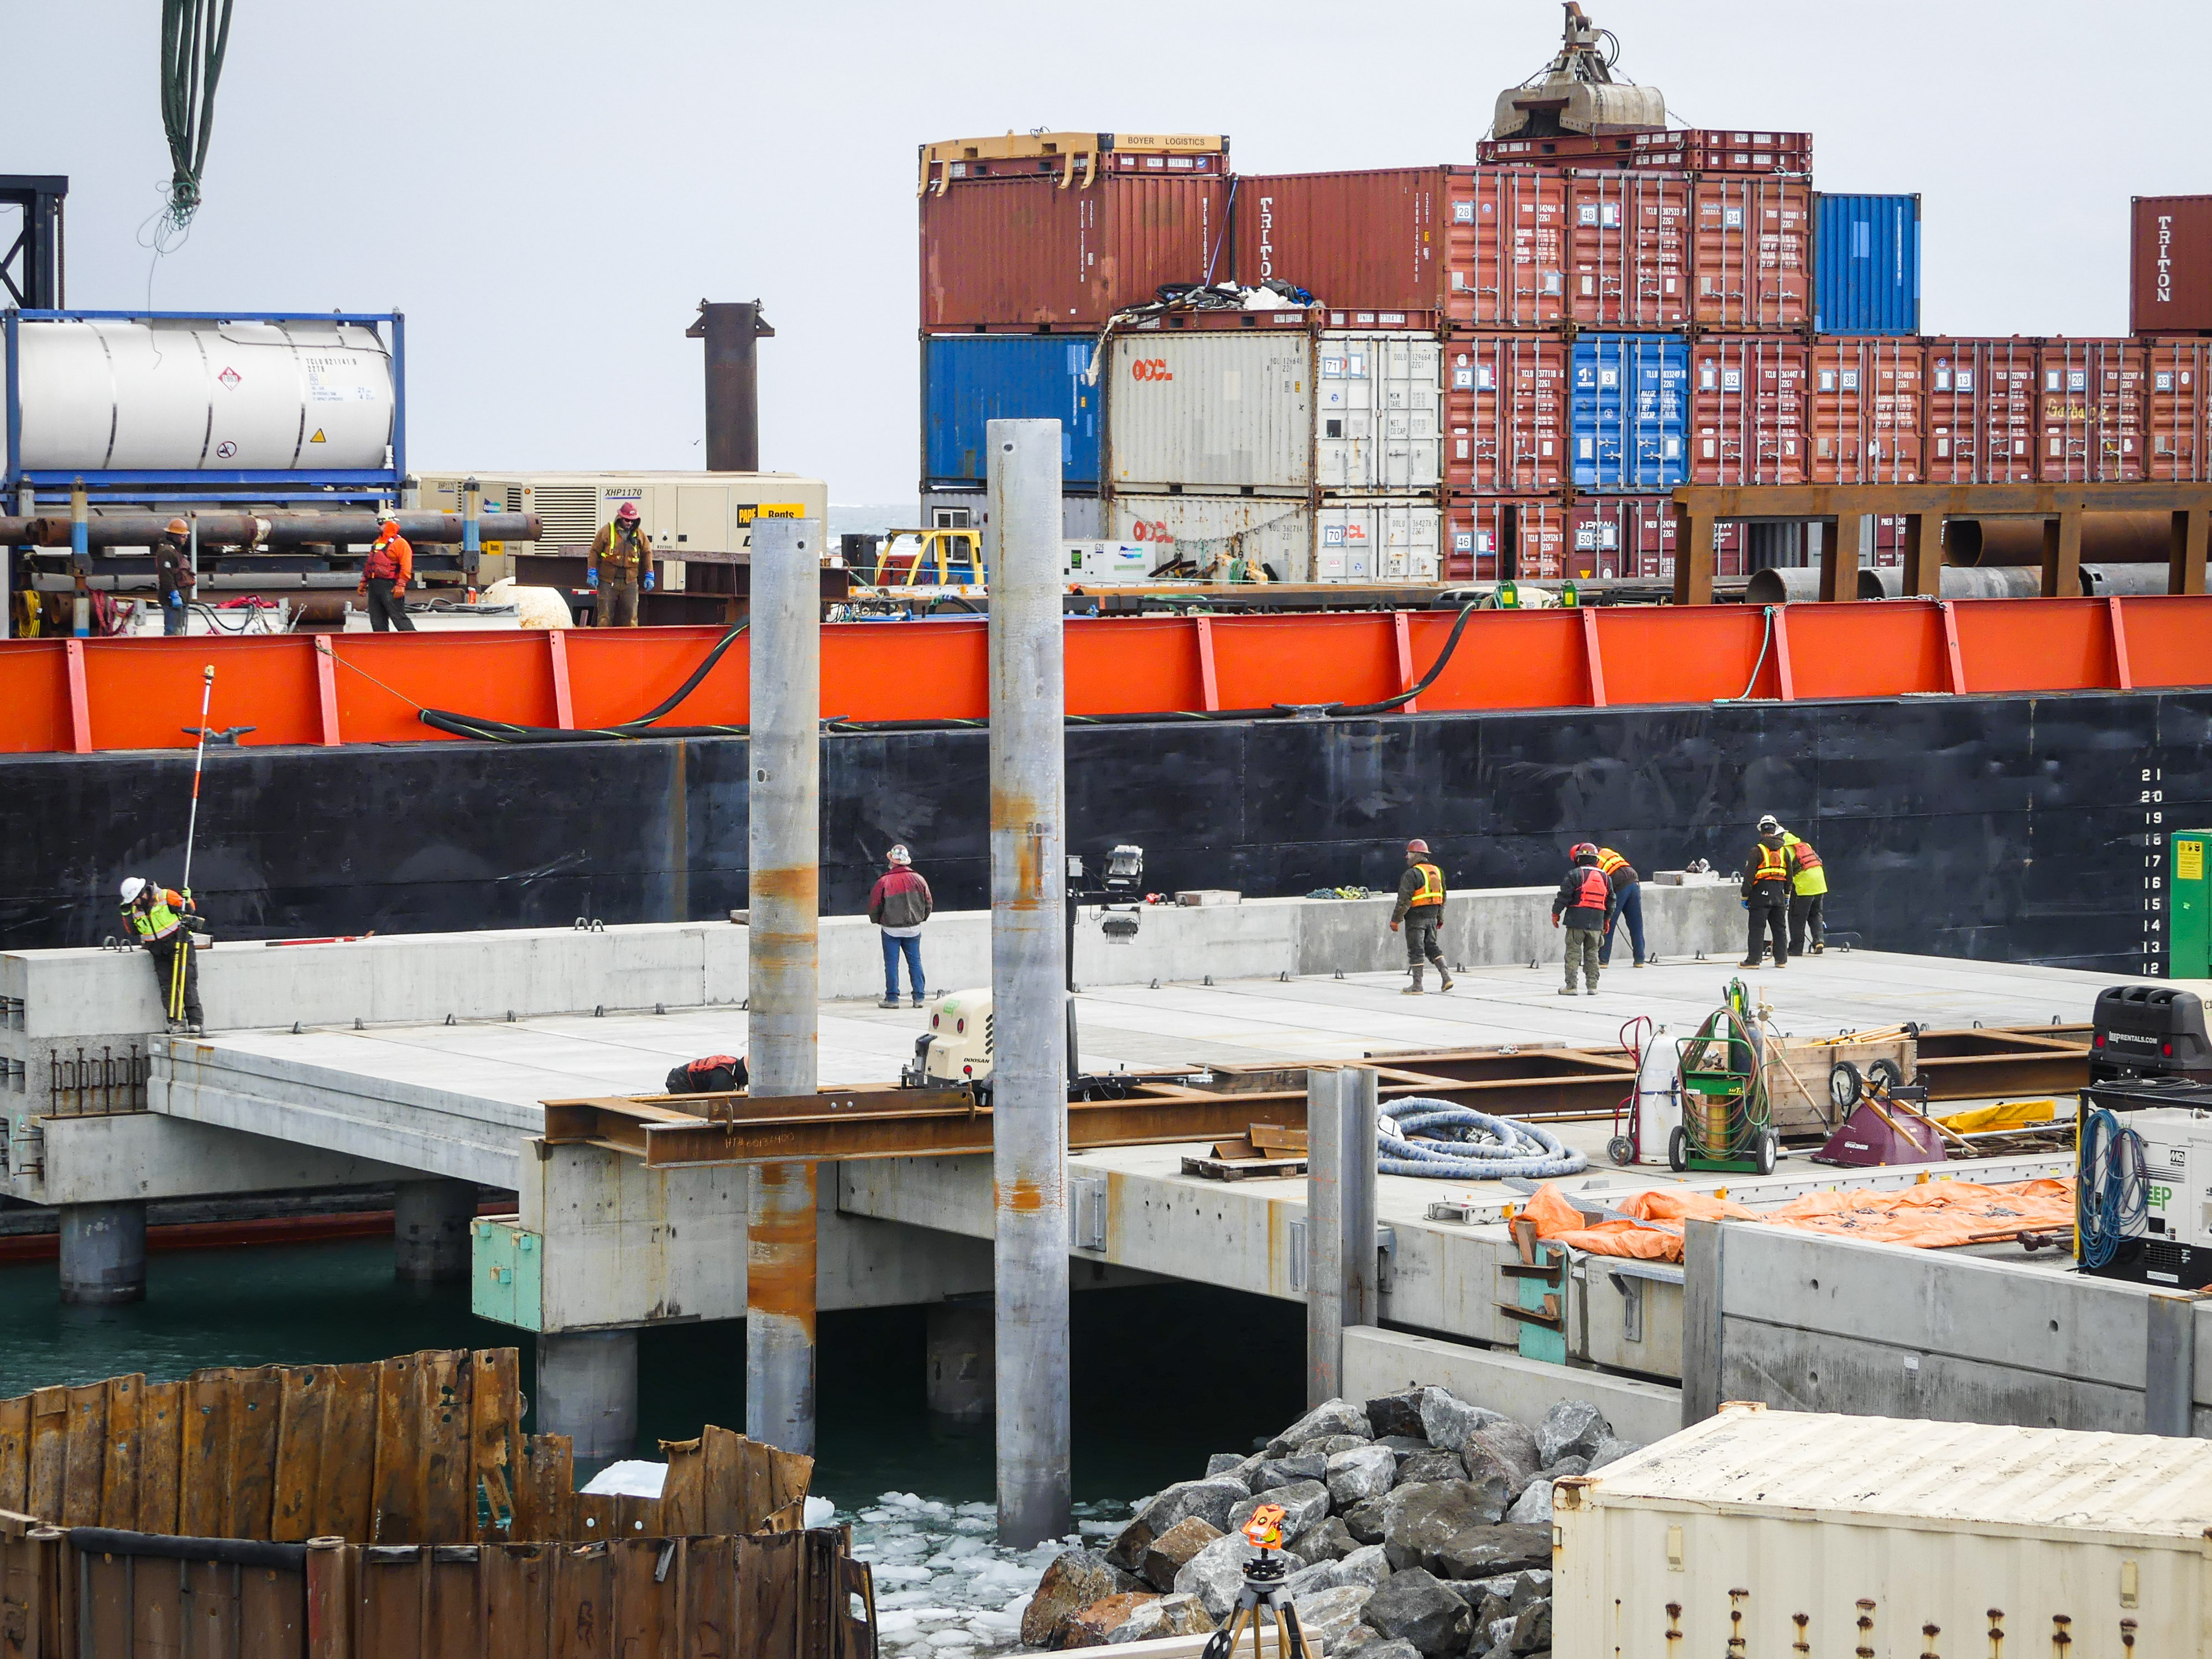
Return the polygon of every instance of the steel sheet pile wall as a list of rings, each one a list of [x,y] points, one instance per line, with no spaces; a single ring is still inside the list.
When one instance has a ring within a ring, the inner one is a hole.
[[[513,1539],[586,1541],[691,1532],[787,1531],[798,1527],[812,1462],[710,1425],[697,1441],[664,1443],[671,1470],[661,1499],[577,1495],[568,1437],[525,1434],[516,1350],[434,1351],[361,1364],[203,1369],[181,1382],[152,1382],[135,1374],[0,1401],[0,1508],[58,1526],[285,1543],[325,1536],[380,1544],[447,1544]]]

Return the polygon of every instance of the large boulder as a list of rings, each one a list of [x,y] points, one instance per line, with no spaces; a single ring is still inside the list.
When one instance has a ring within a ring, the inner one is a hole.
[[[1491,1451],[1479,1439],[1471,1437],[1459,1455],[1464,1476],[1470,1482],[1486,1490],[1495,1489],[1500,1493],[1503,1503],[1509,1504],[1529,1482],[1517,1468],[1506,1463]]]
[[[1383,1543],[1385,1530],[1385,1506],[1395,1492],[1404,1490],[1402,1484],[1390,1494],[1355,1505],[1345,1511],[1340,1518],[1350,1537],[1361,1546]]]
[[[1333,1435],[1351,1434],[1364,1439],[1372,1439],[1375,1432],[1359,1406],[1340,1397],[1326,1402],[1309,1412],[1271,1441],[1266,1449],[1268,1456],[1280,1456],[1310,1441]]]
[[[1612,1437],[1612,1428],[1595,1405],[1586,1401],[1562,1401],[1553,1406],[1537,1431],[1540,1465],[1548,1468],[1567,1455],[1590,1455],[1602,1441]]]
[[[1280,1528],[1285,1540],[1294,1539],[1330,1512],[1330,1490],[1318,1480],[1301,1480],[1261,1492],[1232,1506],[1222,1531],[1239,1531],[1263,1504],[1281,1506],[1285,1513]]]
[[[1243,1480],[1220,1478],[1176,1483],[1145,1504],[1106,1552],[1108,1562],[1132,1571],[1139,1570],[1146,1547],[1182,1520],[1195,1515],[1219,1531],[1227,1531],[1230,1508],[1250,1496]]]
[[[1340,1519],[1333,1516],[1322,1520],[1295,1536],[1286,1545],[1286,1553],[1309,1564],[1335,1560],[1352,1553],[1360,1544]]]
[[[1506,1501],[1503,1483],[1494,1480],[1486,1486],[1459,1480],[1398,1486],[1382,1500],[1383,1543],[1389,1562],[1395,1571],[1418,1566],[1443,1577],[1462,1577],[1474,1575],[1447,1571],[1442,1563],[1472,1534],[1491,1531],[1503,1516]]]
[[[1423,1435],[1417,1433],[1410,1435],[1398,1434],[1378,1436],[1375,1443],[1387,1447],[1401,1461],[1411,1456],[1430,1453],[1434,1450]]]
[[[1397,1484],[1426,1483],[1463,1479],[1467,1472],[1462,1454],[1431,1449],[1406,1458],[1397,1470]]]
[[[1368,1601],[1363,1609],[1362,1620],[1387,1638],[1408,1642],[1426,1659],[1441,1659],[1458,1653],[1466,1647],[1470,1627],[1470,1613],[1462,1601],[1425,1571],[1414,1567],[1395,1572]]]
[[[1420,1408],[1424,1389],[1413,1388],[1366,1401],[1365,1413],[1376,1436],[1425,1436]]]
[[[1116,1577],[1106,1557],[1091,1550],[1070,1550],[1058,1556],[1047,1568],[1023,1615],[1020,1632],[1023,1644],[1032,1648],[1048,1645],[1064,1621],[1079,1608],[1116,1593]]]
[[[1370,1588],[1380,1588],[1391,1573],[1385,1550],[1380,1546],[1364,1546],[1347,1554],[1334,1564],[1336,1583],[1340,1584],[1363,1584]]]
[[[1553,1601],[1547,1598],[1532,1604],[1518,1616],[1510,1638],[1510,1651],[1516,1655],[1528,1655],[1549,1650],[1552,1644]]]
[[[1509,1418],[1477,1431],[1462,1449],[1462,1456],[1471,1460],[1478,1449],[1509,1473],[1515,1494],[1522,1492],[1544,1465],[1537,1437],[1528,1426]]]
[[[1472,1434],[1490,1424],[1507,1420],[1498,1413],[1463,1401],[1443,1389],[1431,1387],[1423,1390],[1419,1407],[1423,1434],[1437,1449],[1459,1451]]]
[[[1370,1439],[1352,1434],[1334,1434],[1303,1443],[1298,1450],[1309,1454],[1319,1454],[1325,1459],[1345,1450],[1366,1446],[1374,1443]]]
[[[1328,1461],[1327,1455],[1317,1451],[1297,1451],[1279,1458],[1264,1458],[1255,1467],[1250,1478],[1250,1492],[1255,1494],[1301,1480],[1320,1480],[1325,1477]]]
[[[1434,1571],[1443,1577],[1458,1579],[1483,1578],[1524,1568],[1549,1567],[1551,1558],[1553,1528],[1548,1525],[1508,1524],[1468,1529],[1458,1534],[1435,1553]]]
[[[1363,1659],[1420,1659],[1419,1650],[1408,1641],[1385,1638],[1364,1622],[1357,1630],[1370,1632],[1372,1638],[1358,1644],[1358,1650]],[[1352,1651],[1349,1639],[1342,1652]]]
[[[1613,1436],[1608,1436],[1602,1438],[1589,1455],[1589,1471],[1594,1472],[1643,1449],[1640,1444]]]
[[[1175,1594],[1198,1596],[1208,1615],[1217,1621],[1227,1614],[1233,1606],[1242,1586],[1244,1565],[1258,1554],[1256,1548],[1237,1533],[1231,1532],[1205,1547],[1185,1564],[1174,1580]]]
[[[1293,1599],[1335,1587],[1339,1582],[1340,1562],[1333,1559],[1325,1559],[1292,1570],[1285,1582],[1284,1589]]]
[[[1060,1624],[1053,1645],[1062,1649],[1094,1646],[1103,1644],[1139,1609],[1161,1599],[1157,1595],[1146,1592],[1118,1594],[1091,1603],[1075,1610]]]
[[[1325,1651],[1337,1649],[1353,1626],[1360,1622],[1361,1614],[1376,1591],[1366,1585],[1347,1585],[1322,1589],[1292,1599],[1303,1632],[1310,1642],[1318,1642]]]
[[[1332,1507],[1339,1510],[1382,1495],[1396,1482],[1398,1468],[1397,1460],[1388,1448],[1370,1443],[1336,1453],[1327,1460],[1325,1481]]]
[[[1196,1595],[1170,1595],[1158,1598],[1139,1607],[1106,1638],[1110,1644],[1211,1632],[1215,1624]]]
[[[1152,1588],[1164,1593],[1172,1589],[1176,1576],[1191,1558],[1222,1535],[1222,1530],[1212,1526],[1198,1516],[1186,1517],[1146,1547],[1139,1566],[1139,1576]]]
[[[1209,1456],[1206,1476],[1207,1480],[1224,1479],[1236,1480],[1244,1485],[1248,1492],[1252,1489],[1252,1476],[1263,1458],[1260,1454],[1240,1455],[1237,1454],[1218,1453]]]
[[[1553,1499],[1552,1481],[1547,1478],[1540,1478],[1531,1482],[1509,1510],[1504,1518],[1507,1522],[1515,1524],[1548,1525],[1553,1518]]]

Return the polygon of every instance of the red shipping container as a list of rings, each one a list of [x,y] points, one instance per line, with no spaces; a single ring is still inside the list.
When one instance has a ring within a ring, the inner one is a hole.
[[[1591,328],[1672,329],[1686,321],[1689,296],[1690,190],[1688,179],[1656,172],[1576,173],[1568,177],[1568,281],[1571,314],[1577,325]]]
[[[1443,479],[1453,491],[1512,495],[1557,491],[1566,480],[1570,406],[1567,345],[1555,338],[1531,334],[1495,333],[1458,337],[1445,343]]]
[[[977,179],[921,199],[921,325],[930,331],[999,324],[1088,331],[1127,306],[1152,301],[1161,283],[1204,281],[1209,264],[1219,261],[1228,185],[1220,176],[1105,174],[1087,186],[1065,188],[1043,177]]]
[[[1705,176],[1692,185],[1693,321],[1703,327],[1751,331],[1787,330],[1802,325],[1809,319],[1811,186],[1808,180],[1772,176]]]
[[[1448,498],[1443,576],[1446,581],[1496,580],[1504,508],[1515,508],[1517,524],[1517,574],[1527,580],[1559,580],[1565,573],[1566,509],[1554,498],[1474,497],[1454,495]]]
[[[1438,312],[1453,325],[1488,329],[1547,326],[1565,319],[1565,180],[1559,173],[1534,168],[1431,167],[1368,172],[1246,176],[1240,179],[1235,218],[1236,277],[1247,284],[1273,277],[1305,288],[1328,307]]]
[[[1670,579],[1674,570],[1675,521],[1670,496],[1579,496],[1570,510],[1571,542],[1567,557],[1568,571],[1578,578]],[[1745,574],[1745,527],[1737,522],[1721,522],[1715,525],[1715,574],[1727,576]]]
[[[2039,394],[2038,479],[2045,483],[2113,483],[2139,481],[2144,477],[2145,349],[2129,339],[2054,337],[2044,340],[2039,355]]]
[[[1819,483],[1920,483],[1925,351],[1918,339],[1894,337],[1823,337],[1813,342],[1809,455],[1812,482]]]
[[[2130,273],[2130,329],[2139,334],[2212,331],[2212,195],[2133,198]]]
[[[1925,482],[1945,483],[2034,483],[2039,398],[2038,394],[2039,339],[2019,337],[1974,338],[1943,337],[1925,342],[1926,410],[1923,422],[1923,473]]]
[[[2147,477],[2160,482],[2208,482],[2206,373],[2212,365],[2212,339],[2197,337],[2146,340],[2144,347],[2148,367],[2148,389],[2146,402]]]
[[[1801,339],[1711,335],[1693,342],[1691,349],[1691,481],[1700,485],[1776,485],[1807,483],[1806,446],[1808,349]]]

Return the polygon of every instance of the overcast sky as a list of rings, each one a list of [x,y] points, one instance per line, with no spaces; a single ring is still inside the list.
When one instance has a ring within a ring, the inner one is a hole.
[[[1225,131],[1247,172],[1472,161],[1498,90],[1540,67],[1558,40],[1553,0],[1362,5],[1279,0],[1215,5],[755,4],[238,0],[198,219],[188,242],[151,271],[155,308],[402,309],[408,316],[410,459],[418,469],[684,469],[702,465],[700,344],[683,337],[698,300],[761,300],[778,337],[763,345],[763,465],[824,477],[839,502],[911,500],[917,468],[915,144],[1012,129]],[[2178,76],[2212,58],[2212,7],[1863,0],[1832,6],[1588,0],[1623,42],[1622,71],[1664,90],[1680,122],[1811,130],[1822,188],[1923,194],[1924,327],[1954,333],[2124,332],[2130,195],[2212,191],[2201,99],[2174,95]],[[70,174],[68,300],[87,308],[145,306],[152,257],[137,240],[170,171],[158,107],[158,0],[4,0],[9,58],[35,72],[0,105],[0,171]]]

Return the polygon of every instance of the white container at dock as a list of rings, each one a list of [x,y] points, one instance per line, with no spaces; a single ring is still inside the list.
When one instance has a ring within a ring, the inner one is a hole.
[[[1684,1655],[1872,1656],[1878,1659],[2052,1654],[2065,1659],[2212,1659],[2212,1443],[2194,1439],[1781,1412],[1741,1403],[1619,1462],[1555,1486],[1553,1651],[1592,1659],[1681,1659]]]
[[[1442,354],[1434,335],[1404,331],[1255,332],[1201,331],[1182,334],[1142,331],[1116,336],[1108,356],[1108,471],[1114,488],[1127,491],[1178,486],[1186,492],[1303,495],[1313,489],[1364,494],[1432,489],[1441,482]]]
[[[1121,541],[1150,547],[1155,570],[1175,561],[1187,562],[1201,572],[1228,558],[1241,557],[1265,567],[1275,580],[1286,582],[1437,581],[1440,514],[1431,501],[1325,496],[1317,508],[1307,499],[1283,496],[1196,495],[1115,495],[1107,502],[1111,533]]]

